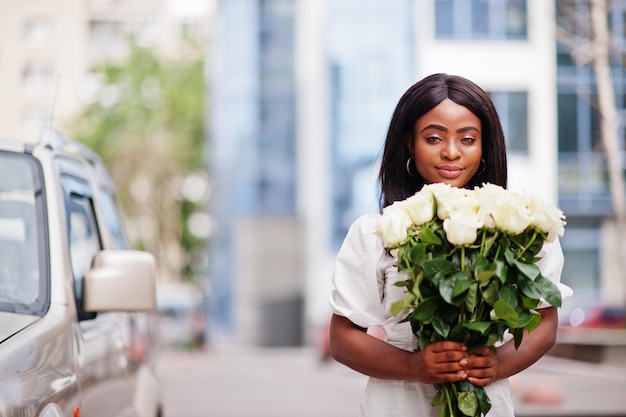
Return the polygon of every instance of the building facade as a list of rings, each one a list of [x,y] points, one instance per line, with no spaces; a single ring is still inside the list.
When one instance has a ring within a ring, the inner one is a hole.
[[[623,283],[611,254],[610,200],[601,150],[597,145],[597,117],[593,109],[594,81],[589,67],[573,63],[559,38],[566,20],[560,6],[567,2],[536,0],[403,0],[388,2],[373,0],[232,0],[219,2],[220,30],[217,52],[219,71],[214,73],[213,138],[222,162],[217,162],[225,191],[217,208],[229,233],[223,233],[213,266],[214,303],[221,311],[214,317],[216,329],[225,323],[233,334],[267,327],[263,306],[270,298],[304,300],[290,305],[303,311],[283,310],[294,321],[302,320],[304,341],[319,334],[330,316],[327,299],[335,256],[350,223],[361,214],[378,210],[377,165],[390,117],[400,96],[412,83],[436,71],[462,75],[476,82],[490,94],[500,114],[507,140],[510,190],[532,193],[562,207],[569,220],[562,243],[567,258],[562,280],[582,295],[574,301],[583,304],[589,300],[619,304],[624,297]],[[618,49],[623,46],[623,1],[612,1],[611,25]],[[272,57],[271,71],[281,78],[274,103],[265,96],[273,94],[268,81],[268,57]],[[271,195],[276,199],[270,206],[264,204],[262,194],[270,195],[265,179],[289,191]],[[266,152],[268,125],[262,127],[264,120],[285,124],[273,132],[273,152]],[[618,105],[623,105],[623,71],[617,63],[615,68]],[[266,263],[233,262],[242,256],[280,266],[280,274]],[[291,16],[281,24],[266,17],[279,12]],[[263,235],[282,236],[278,247]],[[276,169],[276,177],[267,176],[265,163]],[[279,36],[293,36],[293,44]],[[287,110],[279,102],[294,105]],[[284,263],[290,256],[298,262]],[[248,336],[248,342],[263,339]]]
[[[14,2],[2,0],[0,4],[3,11],[0,16],[0,90],[2,94],[0,98],[0,135],[28,139],[32,140],[38,138],[42,126],[56,126],[80,108],[80,81],[83,80],[87,69],[85,40],[86,34],[84,2],[77,0],[62,0],[51,2]]]
[[[542,1],[402,1],[387,3],[377,1],[359,2],[346,0],[329,2],[301,1],[300,40],[297,57],[299,81],[299,143],[302,161],[308,168],[301,168],[301,189],[308,190],[301,195],[301,214],[305,220],[307,247],[307,318],[312,326],[322,328],[329,315],[327,299],[336,251],[351,222],[360,214],[378,210],[376,180],[377,166],[391,113],[403,92],[412,84],[427,75],[440,72],[464,76],[474,81],[490,93],[499,112],[507,138],[509,166],[509,188],[520,192],[528,191],[554,203],[558,203],[557,115],[555,53],[555,16],[553,3]]]
[[[65,0],[16,2],[8,0],[0,0],[0,89],[3,93],[0,99],[0,135],[34,140],[38,137],[42,127],[51,126],[62,131],[68,130],[77,114],[90,101],[98,98],[99,80],[92,75],[93,68],[102,62],[123,59],[129,53],[129,37],[133,36],[140,46],[157,48],[163,55],[175,57],[185,53],[184,39],[194,39],[199,42],[207,42],[214,4],[213,0]]]

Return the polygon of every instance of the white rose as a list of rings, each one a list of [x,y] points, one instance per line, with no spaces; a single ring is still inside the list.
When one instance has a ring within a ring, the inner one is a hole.
[[[530,224],[531,220],[529,211],[521,195],[510,192],[500,194],[496,205],[491,213],[497,228],[505,232],[516,235],[522,233]]]
[[[449,213],[455,210],[459,200],[467,195],[468,190],[460,188],[453,187],[445,183],[435,183],[424,186],[423,190],[429,190],[434,196],[437,203],[437,217],[442,220],[443,220],[449,217]]]
[[[485,228],[494,229],[496,226],[492,213],[497,205],[502,195],[508,192],[507,190],[500,186],[488,183],[484,183],[482,187],[476,187],[473,191],[475,196],[478,200],[480,206],[478,215],[483,220]]]
[[[425,190],[419,192],[400,203],[405,208],[414,225],[420,226],[432,220],[434,216],[435,208],[435,199],[430,191]]]
[[[459,211],[450,213],[450,217],[445,219],[443,222],[443,227],[446,232],[447,240],[454,245],[458,246],[469,245],[475,242],[477,238],[478,231],[482,226],[482,222],[474,212],[470,211]]]
[[[408,236],[407,229],[412,225],[412,221],[406,210],[399,202],[396,202],[383,209],[383,214],[379,217],[374,226],[375,232],[383,241],[384,247],[390,247],[405,240]]]
[[[547,234],[547,239],[550,243],[555,240],[557,236],[563,236],[565,223],[565,217],[562,211],[553,205],[538,199],[530,195],[524,195],[531,220],[530,226],[534,227]]]

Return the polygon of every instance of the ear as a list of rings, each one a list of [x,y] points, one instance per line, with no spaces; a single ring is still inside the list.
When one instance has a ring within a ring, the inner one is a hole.
[[[412,156],[414,152],[414,139],[413,134],[407,134],[404,139],[405,144],[407,148],[408,153]]]

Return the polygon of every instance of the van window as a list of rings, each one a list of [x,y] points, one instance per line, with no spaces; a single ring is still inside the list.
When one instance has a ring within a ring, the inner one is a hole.
[[[83,279],[92,266],[92,262],[95,256],[102,248],[94,213],[92,199],[75,194],[70,194],[68,219],[69,221],[70,253],[74,282],[74,286],[77,304],[79,312],[79,319],[95,318],[95,313],[86,313],[82,311],[82,289]]]
[[[38,167],[30,156],[0,152],[0,311],[6,311],[30,314],[40,314],[47,308],[48,296],[47,275],[45,249],[46,235],[44,231],[43,200]]]

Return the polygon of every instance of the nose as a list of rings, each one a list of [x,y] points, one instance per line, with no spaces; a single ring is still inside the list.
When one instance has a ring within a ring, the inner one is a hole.
[[[445,145],[442,150],[442,157],[447,160],[454,160],[459,158],[460,156],[460,150],[457,144],[453,141],[448,141]]]

